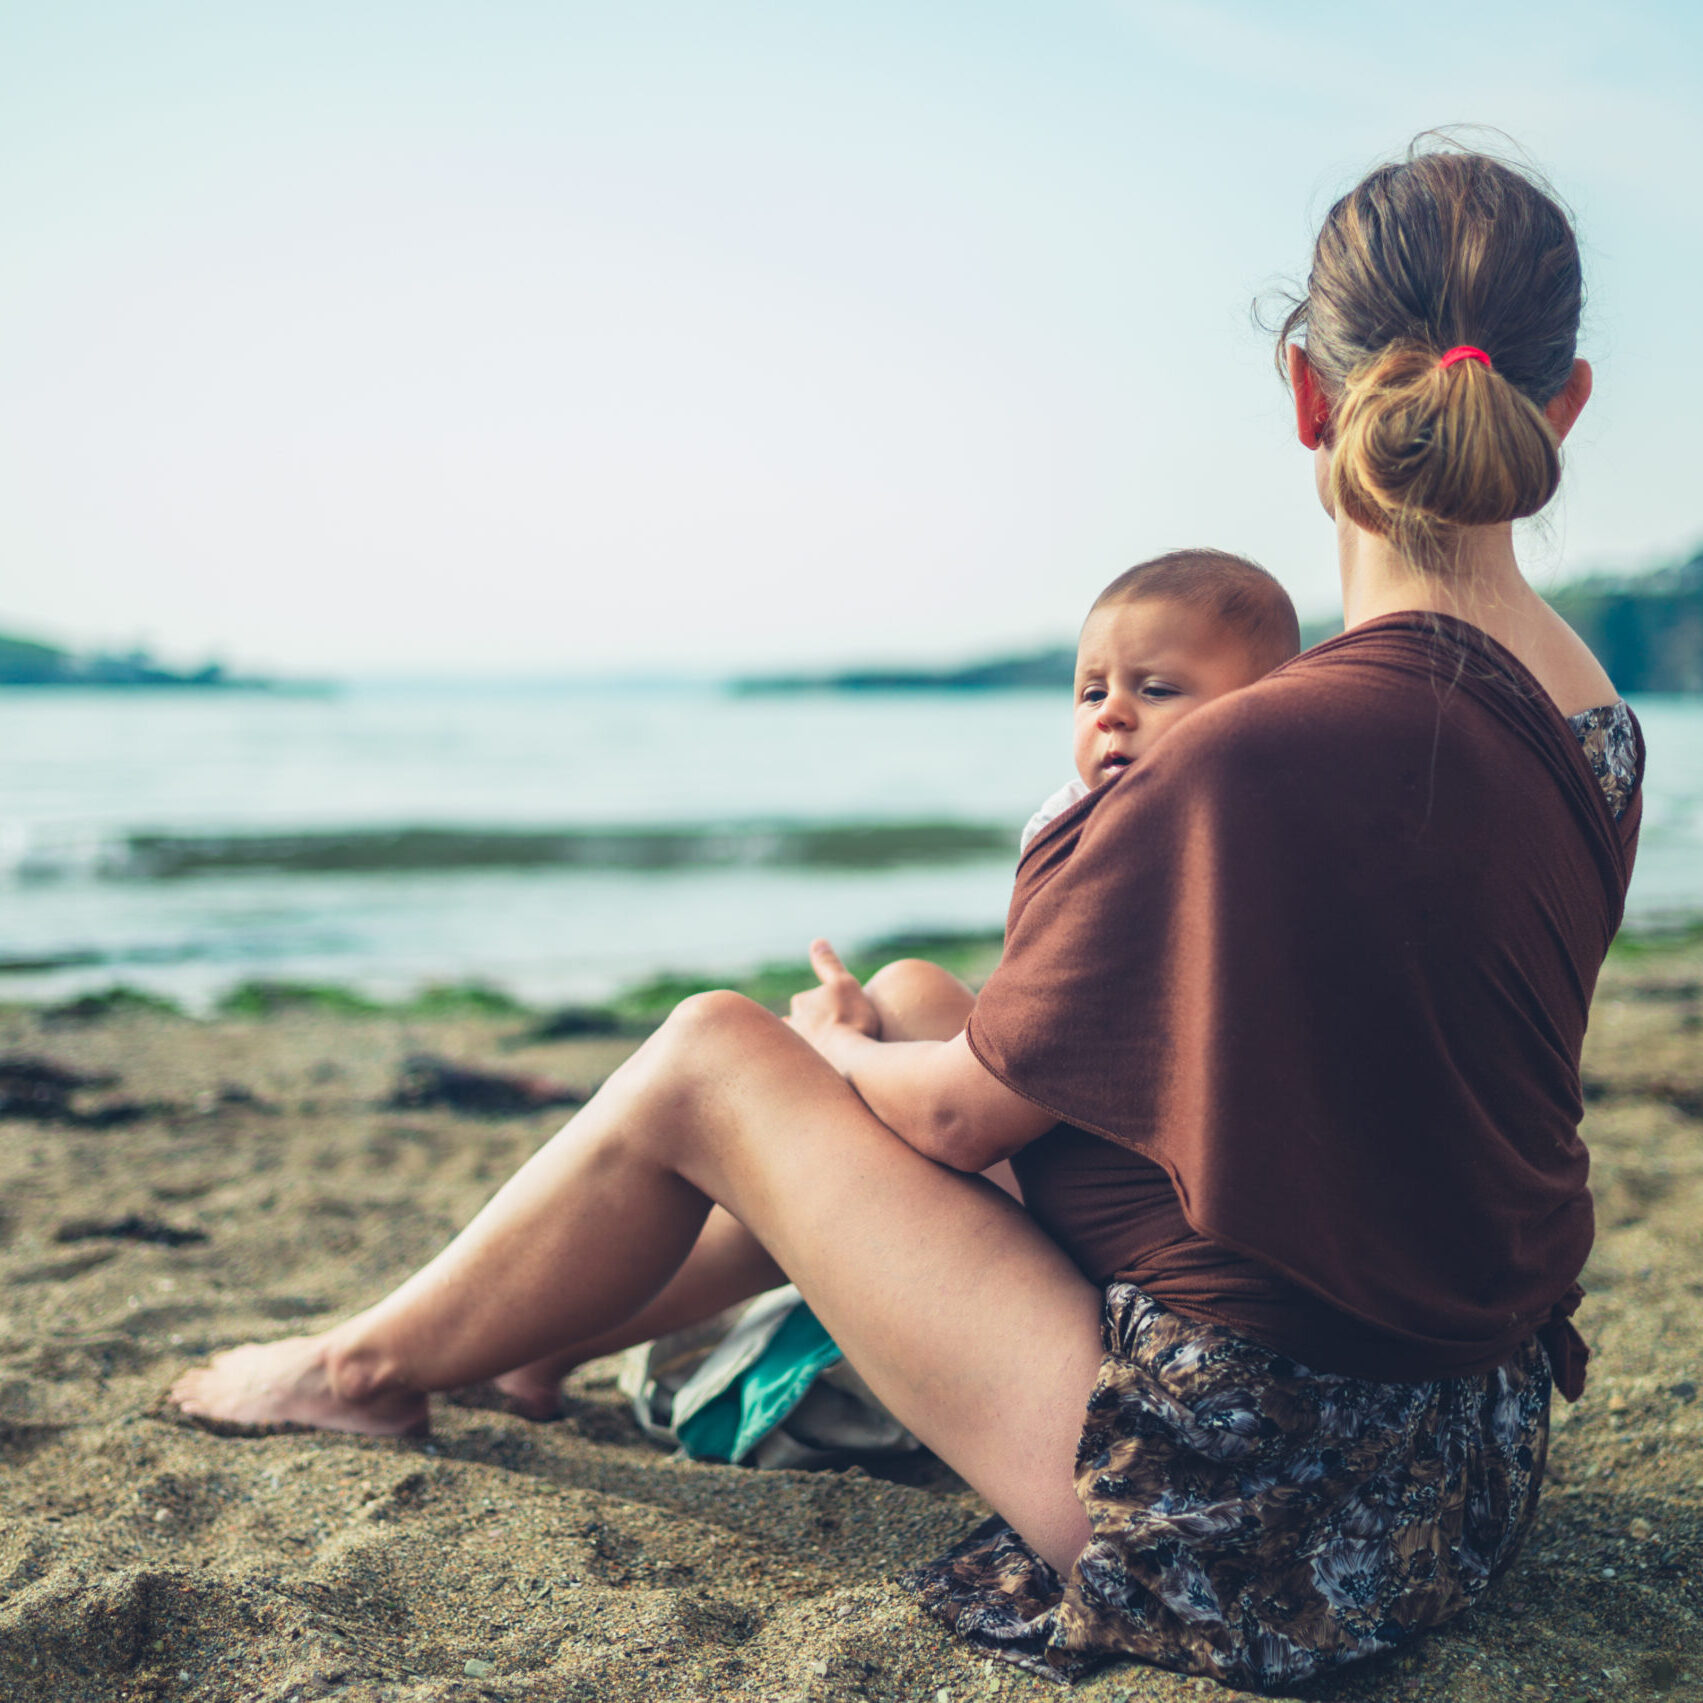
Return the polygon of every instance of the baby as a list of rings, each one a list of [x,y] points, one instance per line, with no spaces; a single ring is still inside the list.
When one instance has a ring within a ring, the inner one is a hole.
[[[1021,850],[1055,817],[1146,753],[1182,719],[1211,700],[1249,684],[1300,652],[1298,620],[1288,595],[1271,575],[1247,559],[1211,549],[1177,550],[1127,569],[1108,585],[1093,603],[1080,634],[1075,675],[1075,728],[1073,754],[1077,777],[1048,798],[1022,830]]]
[[[1252,683],[1299,652],[1299,626],[1292,602],[1276,579],[1248,559],[1210,549],[1177,550],[1130,568],[1099,593],[1080,633],[1074,683],[1075,721],[1073,752],[1077,776],[1045,801],[1021,831],[1021,852],[1055,818],[1141,757],[1182,720],[1212,700]],[[864,988],[879,1017],[883,1040],[949,1040],[966,1025],[976,996],[962,981],[931,961],[907,958],[878,971]],[[995,1179],[1015,1190],[1002,1164]]]

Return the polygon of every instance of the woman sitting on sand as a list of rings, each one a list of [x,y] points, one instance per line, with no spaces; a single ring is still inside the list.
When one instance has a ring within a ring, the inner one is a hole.
[[[1559,480],[1558,445],[1589,397],[1590,370],[1574,356],[1581,292],[1576,242],[1561,209],[1521,174],[1475,153],[1423,152],[1373,173],[1330,211],[1283,341],[1299,428],[1337,534],[1347,632],[1249,687],[1203,707],[1148,755],[1057,818],[1024,855],[1003,959],[956,1039],[881,1042],[872,1001],[824,947],[790,1025],[729,992],[688,999],[436,1260],[367,1312],[320,1336],[234,1350],[176,1385],[182,1410],[215,1421],[403,1432],[424,1424],[427,1397],[603,1338],[707,1260],[760,1286],[785,1272],[880,1399],[999,1512],[957,1551],[908,1577],[930,1608],[976,1643],[1067,1676],[1118,1652],[1245,1686],[1284,1684],[1392,1647],[1467,1607],[1512,1557],[1533,1515],[1553,1381],[1577,1395],[1584,1351],[1566,1321],[1592,1235],[1577,1068],[1592,985],[1620,915],[1639,815],[1640,738],[1600,665],[1519,574],[1510,522],[1545,505]],[[1030,1212],[974,1174],[1018,1154]]]

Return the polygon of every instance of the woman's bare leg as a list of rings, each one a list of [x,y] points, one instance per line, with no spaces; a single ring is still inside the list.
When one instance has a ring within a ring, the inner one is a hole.
[[[721,1207],[713,1209],[690,1255],[661,1294],[632,1318],[592,1339],[567,1345],[552,1354],[499,1376],[494,1382],[521,1415],[542,1421],[560,1413],[562,1379],[583,1363],[704,1321],[722,1310],[787,1281],[786,1276],[745,1228]],[[908,959],[886,965],[864,987],[880,1018],[884,1040],[949,1040],[964,1029],[975,1000],[973,990],[941,967],[926,960]],[[1002,1162],[986,1174],[1007,1192],[1020,1199],[1009,1164]]]
[[[788,1281],[785,1274],[751,1234],[721,1206],[713,1207],[686,1261],[655,1299],[619,1325],[498,1376],[493,1382],[522,1417],[550,1420],[561,1413],[561,1381],[579,1365],[705,1321],[725,1309]]]
[[[799,1287],[826,1328],[893,1414],[983,1493],[1051,1563],[1068,1567],[1089,1533],[1071,1478],[1085,1401],[1101,1357],[1098,1292],[1024,1213],[992,1185],[934,1164],[894,1136],[807,1044],[777,1019],[735,994],[707,994],[685,1002],[558,1136],[539,1152],[440,1256],[375,1307],[321,1336],[235,1350],[179,1380],[173,1395],[185,1412],[241,1423],[292,1421],[348,1430],[397,1431],[423,1422],[426,1391],[461,1386],[539,1357],[554,1344],[591,1338],[646,1306],[686,1260],[714,1200],[745,1224]]]

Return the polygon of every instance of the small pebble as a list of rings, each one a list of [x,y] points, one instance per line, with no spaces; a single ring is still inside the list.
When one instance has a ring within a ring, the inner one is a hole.
[[[941,1687],[935,1694],[935,1703],[952,1703],[952,1695],[949,1688]]]
[[[1611,1566],[1606,1566],[1601,1569],[1600,1576],[1605,1579],[1612,1579],[1616,1577],[1617,1573],[1615,1568]]]
[[[1627,1530],[1629,1535],[1636,1540],[1646,1542],[1651,1540],[1655,1535],[1655,1530],[1651,1523],[1645,1518],[1639,1516],[1631,1519],[1628,1523]]]
[[[488,1660],[473,1658],[468,1658],[464,1664],[464,1673],[467,1678],[485,1678],[495,1671],[495,1663]]]
[[[157,1509],[153,1516],[153,1520],[156,1525],[165,1525],[171,1523],[172,1515],[169,1509],[163,1507]]]
[[[811,1673],[819,1677],[825,1677],[828,1672],[828,1664],[826,1660],[817,1659],[809,1663],[809,1669]]]
[[[854,1612],[852,1605],[848,1603],[841,1603],[835,1608],[836,1618],[843,1619],[849,1618]]]

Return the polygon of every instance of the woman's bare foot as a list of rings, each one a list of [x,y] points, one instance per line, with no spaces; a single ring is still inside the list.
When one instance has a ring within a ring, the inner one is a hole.
[[[239,1426],[295,1425],[376,1435],[421,1434],[429,1428],[426,1396],[415,1392],[387,1392],[356,1400],[338,1393],[330,1375],[325,1337],[304,1337],[238,1347],[215,1356],[207,1366],[184,1372],[171,1387],[170,1400],[181,1411],[192,1418]]]

